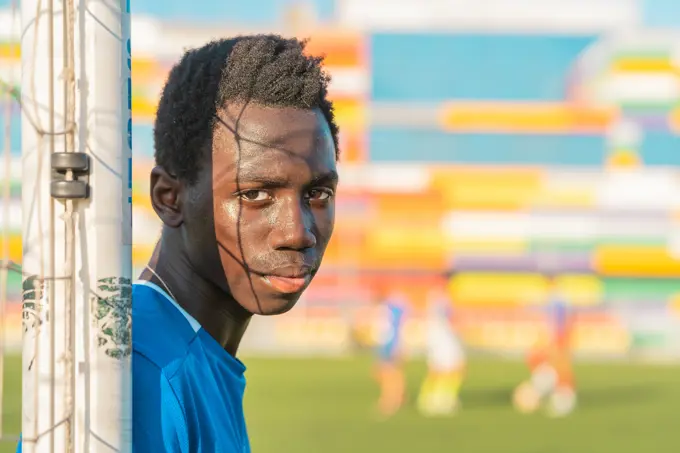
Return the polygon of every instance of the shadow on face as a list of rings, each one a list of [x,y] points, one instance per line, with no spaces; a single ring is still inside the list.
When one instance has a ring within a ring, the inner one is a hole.
[[[276,314],[286,312],[294,305],[317,271],[333,231],[335,193],[337,184],[336,153],[329,127],[320,111],[247,105],[231,105],[218,112],[218,122],[215,128],[210,165],[206,165],[185,203],[184,223],[185,243],[192,262],[199,263],[202,273],[234,298],[248,312],[258,314]]]

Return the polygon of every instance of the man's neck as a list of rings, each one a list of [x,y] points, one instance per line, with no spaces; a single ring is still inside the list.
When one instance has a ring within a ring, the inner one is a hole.
[[[155,272],[145,269],[139,279],[150,281],[164,290],[216,340],[229,353],[235,357],[239,345],[249,323],[251,316],[233,298],[230,294],[226,293],[217,285],[201,276],[191,264],[181,249],[179,240],[174,238],[166,241],[160,240],[148,265]]]

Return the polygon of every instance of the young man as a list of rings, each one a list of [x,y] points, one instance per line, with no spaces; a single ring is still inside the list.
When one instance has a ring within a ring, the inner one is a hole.
[[[287,312],[293,307],[318,270],[333,229],[338,129],[327,96],[328,77],[322,69],[321,59],[304,54],[304,42],[273,36],[254,36],[217,41],[187,53],[170,74],[159,104],[154,133],[157,166],[151,173],[151,201],[164,226],[155,265],[149,266],[135,288],[133,313],[134,447],[138,453],[162,450],[166,452],[246,452],[250,449],[242,409],[245,366],[234,357],[252,314],[273,315]]]
[[[454,413],[459,406],[459,391],[463,380],[465,368],[465,352],[455,331],[452,322],[452,314],[453,310],[450,298],[446,290],[447,277],[441,279],[428,294],[426,321],[426,352],[428,372],[422,385],[418,399],[418,407],[421,413],[427,416],[450,415]]]
[[[163,223],[162,236],[152,259],[133,291],[133,448],[135,453],[241,453],[250,451],[242,406],[245,367],[236,357],[239,344],[253,314],[274,315],[291,310],[316,273],[333,230],[338,130],[327,94],[328,77],[321,67],[322,59],[305,55],[302,41],[263,34],[216,41],[186,53],[170,73],[159,104],[154,130],[156,166],[150,176],[151,203]]]

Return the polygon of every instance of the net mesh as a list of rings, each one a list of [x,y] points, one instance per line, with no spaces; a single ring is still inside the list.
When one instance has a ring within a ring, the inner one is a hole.
[[[2,231],[0,239],[0,442],[17,442],[22,420],[21,403],[22,376],[20,355],[22,342],[23,286],[31,281],[37,290],[46,280],[41,262],[40,275],[23,283],[22,254],[22,230],[21,171],[20,114],[26,110],[26,118],[39,136],[37,152],[39,156],[38,167],[45,152],[54,150],[55,135],[63,135],[68,132],[55,132],[54,121],[55,110],[53,104],[48,107],[49,124],[44,127],[39,112],[45,106],[39,106],[35,99],[26,106],[22,105],[21,91],[20,12],[17,0],[12,0],[5,21],[12,25],[8,35],[4,36],[5,40],[0,57],[0,134],[2,138],[2,173],[0,177],[0,227]],[[45,2],[38,0],[36,6],[37,19],[34,24],[34,47],[38,42],[38,23],[44,10],[50,15],[60,5],[72,4],[69,0],[62,2]],[[35,326],[39,330],[44,321],[43,304],[49,304],[47,292],[35,291],[36,298],[42,299],[34,307],[33,318],[40,320]],[[62,424],[69,423],[70,411],[62,421],[56,421],[53,409],[46,434]],[[38,388],[38,343],[36,334],[35,356],[31,363],[35,380],[34,387]],[[50,366],[51,391],[50,396],[50,407],[54,408],[55,392],[55,380],[54,367]],[[37,224],[42,226],[41,211],[41,197],[36,195],[37,207]],[[53,22],[49,24],[49,46],[54,47]],[[45,351],[55,363],[53,340],[49,351]],[[46,245],[40,237],[38,248],[40,256]],[[49,451],[55,451],[55,442],[51,439]],[[29,188],[36,194],[40,193],[40,187]],[[53,71],[60,69],[51,67],[50,78],[54,80]],[[67,440],[67,450],[71,451],[70,439]],[[73,31],[72,21],[68,21],[69,30]],[[33,418],[37,428],[39,416]],[[37,56],[36,48],[28,50]],[[40,414],[36,407],[32,413]],[[34,441],[43,436],[41,432]],[[33,400],[38,404],[39,398]]]
[[[89,326],[87,309],[76,310],[76,289],[76,261],[87,253],[87,248],[77,249],[76,236],[77,201],[68,197],[51,197],[49,188],[54,176],[49,162],[55,152],[76,152],[76,8],[84,12],[86,3],[73,0],[25,0],[19,9],[19,0],[15,0],[10,9],[0,10],[1,23],[12,23],[11,35],[4,25],[0,31],[0,134],[2,150],[2,169],[0,173],[0,227],[2,231],[0,242],[0,441],[16,442],[19,431],[23,431],[23,450],[29,452],[109,451],[108,440],[94,435],[91,426],[96,425],[112,439],[116,438],[117,426],[112,428],[94,417],[81,417],[76,422],[76,410],[95,406],[90,393],[77,394],[75,360],[76,354],[83,354],[85,363],[91,358],[76,339],[76,328],[83,313],[85,326]],[[118,385],[117,379],[92,378],[92,373],[85,379],[102,387],[109,382]],[[98,14],[112,22],[109,9],[99,5]],[[73,170],[65,169],[63,179],[72,182],[76,177]],[[21,184],[24,190],[25,208],[22,213]],[[85,285],[84,293],[100,298]],[[92,10],[88,10],[99,25],[103,24]],[[90,445],[94,438],[100,447]],[[21,369],[21,355],[26,366]],[[22,416],[22,386],[24,391]],[[81,147],[91,149],[84,142]],[[86,40],[84,32],[79,39]]]

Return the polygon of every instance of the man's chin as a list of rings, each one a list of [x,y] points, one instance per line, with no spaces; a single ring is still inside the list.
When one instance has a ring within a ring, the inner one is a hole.
[[[267,301],[259,308],[259,312],[254,313],[263,316],[271,316],[284,314],[291,310],[297,303],[301,295],[297,295],[294,299],[290,296],[291,298],[286,299],[282,299]]]
[[[291,310],[297,303],[300,298],[301,294],[260,294],[255,297],[251,294],[243,298],[239,298],[239,305],[248,312],[253,315],[270,316],[283,314]]]

